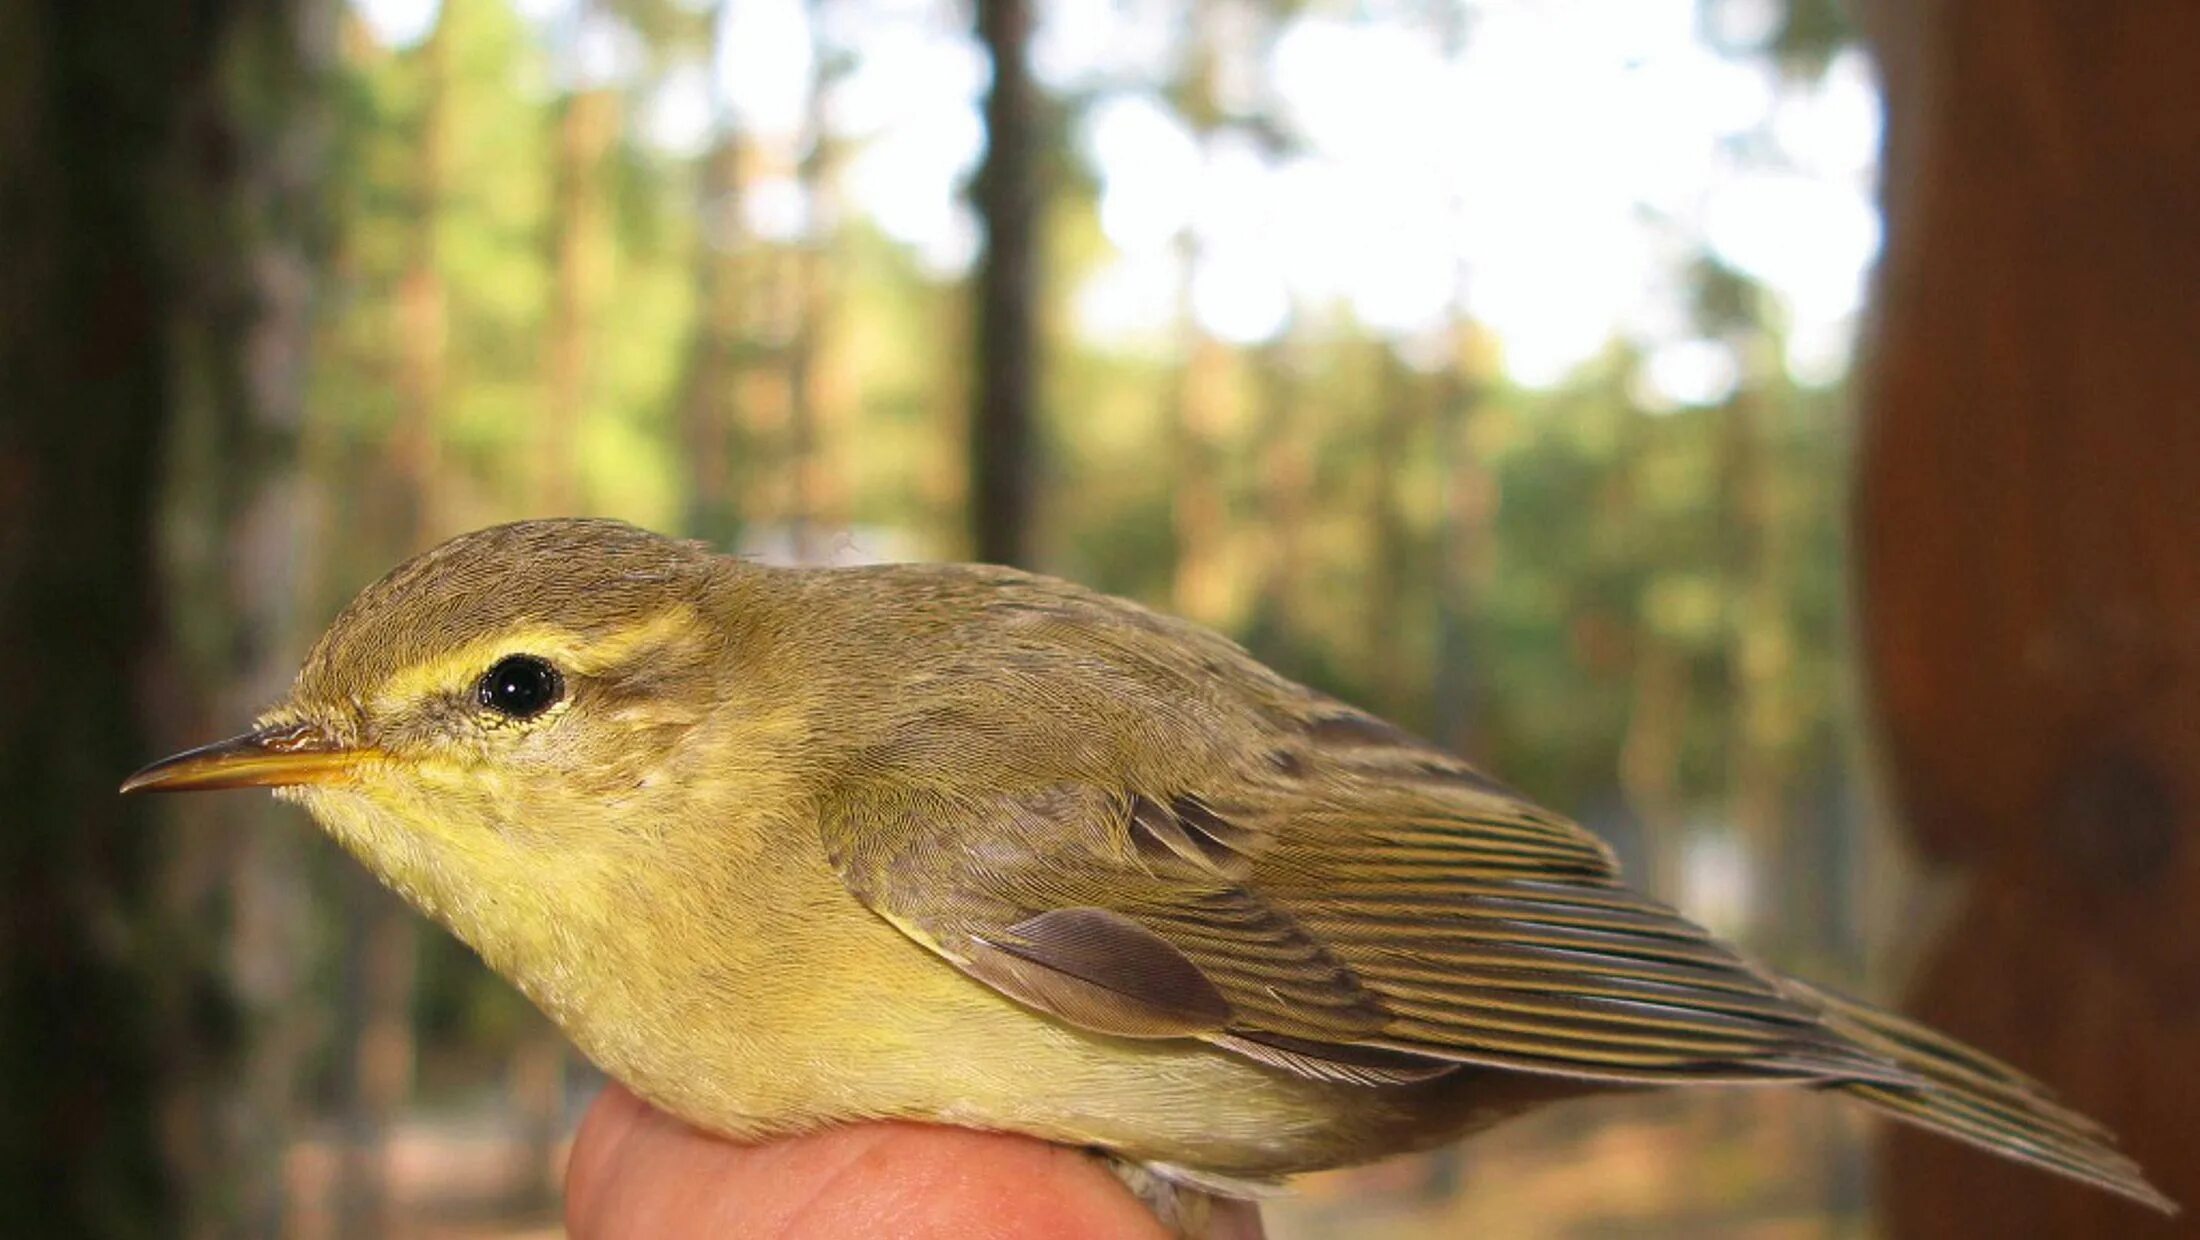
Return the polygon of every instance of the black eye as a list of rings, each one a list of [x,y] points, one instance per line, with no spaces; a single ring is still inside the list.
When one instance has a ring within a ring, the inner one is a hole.
[[[539,657],[516,655],[501,659],[479,680],[476,695],[481,705],[513,719],[522,720],[537,716],[557,702],[564,692],[563,678],[554,666]]]

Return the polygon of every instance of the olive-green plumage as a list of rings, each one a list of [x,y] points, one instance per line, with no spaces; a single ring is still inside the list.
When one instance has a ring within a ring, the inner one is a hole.
[[[1766,971],[1619,879],[1610,850],[1590,833],[1386,723],[1280,677],[1215,633],[1052,578],[958,564],[805,571],[762,567],[609,521],[542,521],[481,530],[421,556],[362,593],[314,649],[290,697],[240,743],[152,768],[133,787],[279,784],[370,867],[526,991],[607,1071],[691,1123],[742,1138],[882,1116],[1005,1129],[1098,1148],[1219,1190],[1433,1145],[1550,1099],[1615,1087],[1779,1081],[1835,1089],[1906,1119],[2167,1208],[2104,1134],[2015,1071],[1903,1020]],[[507,698],[487,680],[523,678]]]

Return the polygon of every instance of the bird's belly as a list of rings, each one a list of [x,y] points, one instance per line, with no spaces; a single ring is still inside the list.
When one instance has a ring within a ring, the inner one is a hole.
[[[739,1139],[760,1139],[834,1123],[893,1118],[1011,1131],[1232,1177],[1269,1178],[1432,1145],[1475,1124],[1474,1108],[1449,1098],[1456,1090],[1426,1086],[1378,1088],[1315,1081],[1253,1063],[1192,1039],[1132,1040],[1083,1033],[998,994],[850,902],[861,917],[817,934],[772,937],[773,958],[728,961],[722,951],[684,968],[664,968],[661,950],[638,957],[625,969],[594,971],[621,979],[619,986],[553,1012],[585,1053],[640,1095],[696,1126]],[[810,917],[838,918],[841,909],[808,909]]]

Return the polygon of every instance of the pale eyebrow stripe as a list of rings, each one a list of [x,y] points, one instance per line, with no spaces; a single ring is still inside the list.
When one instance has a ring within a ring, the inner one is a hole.
[[[702,619],[691,606],[681,605],[657,612],[644,620],[593,638],[560,626],[538,623],[482,638],[394,672],[373,694],[378,706],[386,709],[472,682],[500,658],[521,653],[543,657],[567,672],[587,675],[621,663],[638,650],[661,644],[699,628]]]

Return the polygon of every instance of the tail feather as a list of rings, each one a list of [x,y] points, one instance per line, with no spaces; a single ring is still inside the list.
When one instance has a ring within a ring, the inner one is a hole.
[[[2058,1103],[2043,1085],[2010,1066],[1924,1026],[1872,1006],[1797,982],[1792,989],[1823,1009],[1828,1027],[1918,1077],[1916,1086],[1844,1080],[1830,1086],[1901,1120],[2111,1191],[2166,1213],[2176,1214],[2180,1207],[2147,1182],[2140,1167],[2113,1147],[2114,1138],[2100,1124]]]

